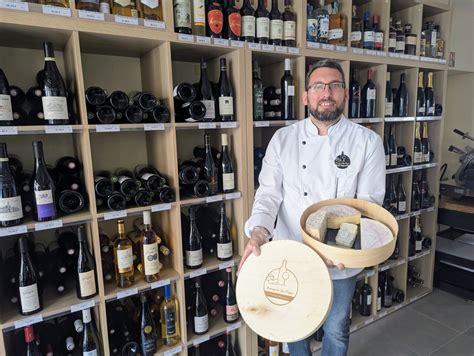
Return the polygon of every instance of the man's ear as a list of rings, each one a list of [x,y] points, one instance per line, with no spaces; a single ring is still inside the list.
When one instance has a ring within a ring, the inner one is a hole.
[[[307,91],[304,91],[303,96],[303,103],[306,107],[308,104],[308,95]]]

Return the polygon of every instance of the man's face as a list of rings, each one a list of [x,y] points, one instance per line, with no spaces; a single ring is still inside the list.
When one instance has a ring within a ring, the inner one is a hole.
[[[343,112],[348,95],[348,89],[342,87],[337,84],[332,84],[332,90],[328,84],[333,83],[342,83],[342,76],[337,69],[331,68],[317,68],[311,75],[308,84],[308,90],[304,93],[303,100],[305,105],[307,105],[310,115],[319,120],[327,122],[336,121]],[[327,84],[318,86],[318,84]]]

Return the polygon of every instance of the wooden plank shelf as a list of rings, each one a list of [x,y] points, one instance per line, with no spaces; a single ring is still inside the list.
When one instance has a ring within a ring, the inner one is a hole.
[[[282,127],[291,125],[297,122],[299,120],[264,120],[260,121],[254,121],[252,125],[256,128],[273,127]]]
[[[115,124],[93,125],[87,125],[87,129],[91,132],[103,133],[112,132],[135,131],[163,131],[171,128],[173,124],[169,123],[145,123],[133,124]]]
[[[387,262],[386,262],[378,267],[378,271],[381,272],[394,268],[401,265],[405,264],[407,260],[404,258],[400,258],[396,260],[390,260]]]
[[[431,249],[426,249],[421,252],[416,254],[413,256],[408,257],[407,261],[410,262],[423,257],[430,254],[431,253]]]
[[[177,202],[171,203],[162,203],[154,204],[149,206],[137,207],[133,207],[122,210],[115,210],[102,211],[97,214],[97,220],[111,220],[120,218],[124,218],[128,216],[134,216],[142,214],[145,211],[157,212],[162,211],[167,211],[172,209],[177,206]]]
[[[234,193],[219,194],[211,196],[200,198],[187,198],[187,197],[181,200],[180,201],[180,206],[182,207],[195,205],[206,204],[223,201],[232,200],[238,199],[242,197],[242,193],[240,192],[232,192]]]
[[[385,122],[394,123],[411,122],[415,121],[415,117],[386,117],[385,120]]]
[[[175,126],[177,130],[194,129],[235,129],[239,127],[239,123],[235,121],[230,121],[232,122],[207,122],[185,123],[176,123]]]
[[[185,279],[193,278],[211,273],[216,271],[225,269],[229,267],[239,266],[237,265],[240,263],[241,257],[235,255],[231,260],[227,261],[222,261],[218,260],[215,256],[210,256],[205,254],[203,257],[203,265],[198,269],[189,269],[185,267],[184,278]]]

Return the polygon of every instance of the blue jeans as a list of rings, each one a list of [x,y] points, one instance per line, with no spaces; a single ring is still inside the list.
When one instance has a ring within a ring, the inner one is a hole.
[[[350,329],[349,320],[351,304],[357,279],[357,275],[346,279],[333,280],[333,304],[330,312],[323,326],[324,333],[321,356],[346,356],[349,342],[349,333]],[[305,339],[300,341],[288,344],[290,353],[290,356],[312,356],[309,344],[309,339]]]

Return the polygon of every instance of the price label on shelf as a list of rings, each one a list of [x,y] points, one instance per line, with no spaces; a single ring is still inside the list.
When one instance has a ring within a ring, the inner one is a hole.
[[[62,219],[58,219],[58,220],[47,221],[45,222],[35,223],[35,231],[39,231],[51,229],[60,228],[63,226],[63,221]]]
[[[373,50],[365,50],[365,53],[368,55],[376,56],[377,55],[377,51]]]
[[[211,44],[211,39],[210,37],[200,36],[196,36],[196,42],[202,44]]]
[[[275,47],[274,45],[264,44],[262,46],[262,50],[267,51],[275,51]]]
[[[41,315],[35,315],[33,316],[16,321],[15,321],[14,325],[15,329],[17,329],[22,328],[26,326],[31,325],[42,322],[43,320],[43,316]]]
[[[42,10],[43,14],[55,15],[58,16],[71,17],[71,9],[48,5],[42,5]]]
[[[270,126],[270,122],[268,121],[255,121],[254,124],[255,127],[268,127]]]
[[[261,44],[257,43],[248,42],[248,48],[251,49],[257,50],[261,50]]]
[[[232,260],[230,261],[228,261],[220,264],[219,266],[219,270],[222,270],[230,267],[234,267],[235,262]]]
[[[206,197],[206,203],[209,203],[218,202],[223,200],[223,195],[214,195],[216,196],[212,196]]]
[[[27,226],[25,225],[21,225],[17,226],[3,228],[0,228],[0,237],[27,233]]]
[[[119,292],[118,291],[116,295],[118,300],[119,299],[120,299],[131,296],[138,294],[138,288],[134,287],[136,288],[132,288]]]
[[[154,20],[144,19],[144,27],[154,28],[157,29],[164,30],[166,27],[166,25],[164,21],[158,21]]]
[[[213,42],[216,45],[225,46],[229,46],[229,40],[220,38],[215,38],[214,37]]]
[[[231,40],[231,46],[234,47],[239,48],[243,48],[244,46],[244,41]]]
[[[193,35],[185,34],[181,34],[181,33],[177,35],[177,37],[179,41],[188,42],[194,42],[194,37]]]
[[[0,8],[23,11],[29,11],[28,3],[24,2],[20,2],[2,1],[0,0]]]
[[[207,269],[206,268],[202,268],[204,269],[201,269],[191,272],[189,276],[190,278],[194,278],[205,274],[207,273]]]
[[[105,19],[104,13],[98,12],[89,11],[85,10],[78,10],[78,12],[79,18],[93,20],[100,21],[104,21]]]
[[[364,52],[365,51],[361,48],[352,48],[352,53],[357,54],[363,54]]]
[[[388,55],[389,57],[396,58],[400,58],[400,54],[398,53],[389,52]]]
[[[151,206],[151,210],[152,212],[156,212],[170,210],[171,208],[171,204],[169,203],[165,203],[161,204],[158,204]]]
[[[300,49],[297,47],[288,47],[288,53],[294,54],[298,54],[300,53]]]
[[[203,336],[198,338],[193,341],[193,345],[195,346],[205,342],[209,340],[210,339],[209,335],[205,335]]]
[[[316,42],[307,42],[307,47],[311,49],[320,49],[321,45],[320,43]]]
[[[0,126],[0,135],[18,135],[18,130],[17,126]]]
[[[241,197],[241,192],[232,192],[234,193],[229,193],[225,194],[225,198],[226,200],[230,200],[237,199]]]
[[[147,123],[149,124],[144,124],[144,130],[147,131],[158,131],[165,130],[165,126],[164,123]]]
[[[154,289],[162,287],[170,284],[170,279],[168,278],[169,279],[165,279],[154,282],[151,285],[151,289]]]
[[[181,344],[180,346],[174,347],[174,348],[169,350],[165,352],[164,351],[164,356],[171,356],[181,352],[183,348],[182,348]]]
[[[324,44],[323,42],[322,47],[322,49],[327,50],[331,50],[332,52],[335,48],[335,46],[331,44]]]
[[[95,300],[93,299],[82,303],[80,303],[76,304],[71,306],[70,309],[72,313],[86,309],[89,309],[94,307],[95,305]]]
[[[384,51],[377,51],[377,56],[386,57],[387,55],[388,54]]]
[[[226,332],[230,333],[230,332],[240,328],[242,325],[241,321],[239,321],[231,325],[226,328]]]
[[[284,46],[275,46],[275,51],[281,53],[286,53],[288,52],[288,48]]]
[[[116,124],[105,124],[103,125],[96,125],[96,132],[119,132],[120,130],[120,125]]]
[[[336,45],[336,51],[342,52],[346,52],[348,51],[348,47],[346,46]]]
[[[216,129],[217,126],[215,122],[200,122],[198,125],[199,129]]]
[[[131,17],[127,16],[115,15],[115,22],[117,23],[131,25],[138,25],[138,18]]]
[[[223,128],[229,129],[233,128],[237,128],[237,122],[235,121],[231,121],[233,122],[224,122],[220,123],[220,127]]]
[[[55,134],[72,133],[73,131],[72,126],[70,125],[53,125],[51,126],[45,126],[45,133],[50,134]]]
[[[104,220],[109,220],[116,219],[120,218],[127,217],[127,210],[119,210],[117,211],[112,211],[104,213]]]

